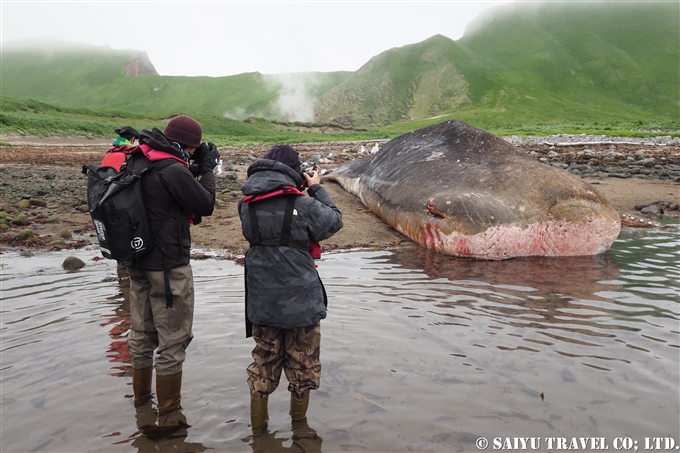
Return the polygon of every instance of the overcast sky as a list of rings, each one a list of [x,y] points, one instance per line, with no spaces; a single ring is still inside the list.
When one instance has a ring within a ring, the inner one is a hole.
[[[11,1],[1,0],[1,45],[24,40],[62,41],[145,51],[160,75],[211,76],[224,76],[256,71],[267,74],[314,71],[355,71],[375,55],[392,48],[420,42],[436,34],[441,34],[455,40],[463,36],[466,25],[484,10],[496,7],[510,1],[370,2],[290,2],[164,1],[160,2],[52,1]]]

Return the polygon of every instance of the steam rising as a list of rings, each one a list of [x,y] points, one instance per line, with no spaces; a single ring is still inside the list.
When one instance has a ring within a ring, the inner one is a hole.
[[[316,98],[314,91],[319,83],[317,74],[311,73],[288,73],[282,74],[265,76],[270,86],[278,88],[278,96],[274,102],[270,105],[271,112],[271,116],[283,121],[296,122],[314,122],[314,105]]]
[[[275,93],[276,97],[265,110],[252,111],[246,108],[237,107],[225,113],[225,117],[237,120],[244,120],[250,117],[259,117],[288,122],[313,122],[315,117],[314,112],[314,105],[317,97],[316,91],[321,83],[317,74],[313,73],[285,73],[287,74],[261,75],[268,89]]]
[[[272,76],[281,86],[278,97],[273,105],[274,115],[285,121],[314,122],[314,105],[315,97],[309,93],[309,89],[313,86],[315,77],[311,74],[281,74]]]
[[[252,115],[247,112],[244,108],[240,107],[236,107],[234,110],[226,112],[223,117],[240,121],[244,120],[251,116],[262,116],[260,115],[254,114]]]

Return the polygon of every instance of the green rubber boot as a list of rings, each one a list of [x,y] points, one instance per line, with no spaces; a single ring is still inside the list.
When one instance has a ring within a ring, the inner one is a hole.
[[[143,405],[151,398],[152,392],[151,393],[152,381],[153,367],[149,367],[144,369],[138,369],[132,368],[132,379],[134,398],[134,404],[136,408]]]
[[[172,375],[156,375],[156,389],[158,404],[157,406],[159,415],[165,415],[180,408],[182,373],[180,370],[180,372]]]
[[[290,407],[290,414],[292,421],[292,427],[295,429],[302,427],[304,424],[309,403],[309,393],[302,399],[297,399],[292,392],[291,394]]]
[[[268,396],[261,398],[251,398],[251,425],[253,436],[258,436],[266,428],[268,419]]]

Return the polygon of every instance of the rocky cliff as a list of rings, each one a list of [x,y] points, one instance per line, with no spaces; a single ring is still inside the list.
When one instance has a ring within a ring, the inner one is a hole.
[[[138,58],[129,61],[125,64],[124,69],[124,73],[129,76],[152,75],[157,76],[159,75],[155,68],[151,62],[146,52],[142,52]]]

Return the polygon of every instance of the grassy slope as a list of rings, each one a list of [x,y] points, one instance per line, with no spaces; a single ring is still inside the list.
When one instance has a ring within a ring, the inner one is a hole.
[[[459,43],[479,58],[486,71],[485,79],[480,88],[471,90],[470,97],[475,101],[495,109],[505,108],[509,115],[531,121],[557,124],[572,121],[596,122],[603,119],[611,121],[631,121],[678,120],[680,113],[678,66],[680,62],[680,3],[553,3],[547,4],[521,3],[500,8],[491,14],[497,16],[491,23],[487,17],[482,29],[465,35]]]
[[[456,42],[438,36],[420,43],[390,50],[374,58],[363,68],[321,98],[318,110],[323,121],[333,119],[350,124],[387,124],[408,119],[422,119],[437,113],[455,113],[456,117],[486,127],[505,128],[529,124],[600,123],[654,123],[677,122],[680,118],[678,65],[680,61],[680,4],[676,3],[512,3],[493,10],[470,28],[477,28]],[[442,101],[435,110],[418,109],[418,92],[426,92],[422,85],[428,80],[438,80],[447,68],[450,87],[429,83],[428,90],[437,90]],[[445,109],[451,101],[457,102],[454,108]],[[453,67],[446,68],[445,62],[453,63]],[[432,55],[440,56],[433,64]]]
[[[3,133],[14,133],[43,136],[82,136],[91,138],[98,137],[115,137],[114,129],[124,125],[130,125],[139,130],[156,127],[162,130],[168,122],[168,117],[134,113],[112,110],[100,110],[72,107],[64,107],[32,100],[20,100],[2,97],[0,103],[2,107],[0,115],[0,125]],[[216,115],[197,114],[193,116],[203,125],[204,141],[212,141],[219,146],[239,146],[253,144],[294,143],[325,141],[347,141],[361,139],[387,138],[386,133],[379,131],[347,131],[329,132],[327,126],[310,124],[303,127],[294,123],[279,124],[260,118],[250,118],[245,121],[231,119]]]
[[[187,114],[212,114],[221,115],[238,112],[240,116],[265,115],[276,118],[278,112],[270,108],[282,86],[281,79],[276,76],[251,73],[216,78],[208,77],[126,76],[123,71],[125,63],[140,56],[138,51],[104,49],[84,46],[76,49],[62,50],[2,50],[2,96],[20,99],[35,99],[50,103],[98,109],[120,109],[132,112],[168,115],[180,112]],[[319,96],[349,76],[350,72],[333,72],[329,73],[306,73],[286,75],[292,83],[303,84],[312,95]]]
[[[381,125],[431,116],[453,110],[458,103],[468,101],[466,94],[467,84],[453,62],[460,53],[452,40],[437,34],[423,42],[387,51],[373,58],[358,71],[338,86],[330,90],[319,99],[316,111],[319,119],[349,124],[370,125]]]
[[[10,98],[0,98],[2,109],[0,116],[0,125],[3,133],[15,133],[44,136],[66,136],[103,137],[114,138],[113,130],[123,125],[130,125],[139,130],[156,127],[163,129],[169,118],[111,110],[98,110],[83,108],[68,108],[31,100],[23,101]],[[258,144],[320,142],[333,142],[393,138],[400,135],[441,121],[441,119],[415,121],[365,130],[352,130],[340,131],[323,124],[277,123],[261,118],[250,118],[245,121],[229,119],[222,116],[200,114],[195,116],[204,127],[204,140],[213,142],[220,146],[240,146]],[[531,126],[513,130],[488,128],[490,132],[500,135],[523,133],[606,133],[612,135],[652,136],[660,134],[632,132],[628,130],[610,130],[592,129],[592,126],[576,126],[562,125],[558,127],[535,127]],[[680,133],[672,133],[673,136],[680,136]]]

